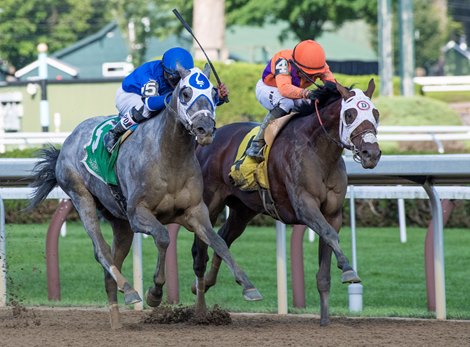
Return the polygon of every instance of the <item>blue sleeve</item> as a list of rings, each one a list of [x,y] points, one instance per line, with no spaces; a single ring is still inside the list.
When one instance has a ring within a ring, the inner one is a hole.
[[[167,94],[150,97],[144,99],[144,102],[149,110],[154,112],[158,112],[165,108],[166,107],[165,102],[165,98],[168,103],[171,99],[171,93],[165,93]]]

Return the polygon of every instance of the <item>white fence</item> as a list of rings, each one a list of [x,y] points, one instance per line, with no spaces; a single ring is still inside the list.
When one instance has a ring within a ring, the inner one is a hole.
[[[29,147],[38,147],[47,144],[62,144],[70,133],[68,132],[7,132],[0,134],[0,153],[4,153],[8,145],[9,146],[17,148],[22,149]]]
[[[426,76],[422,77],[416,77],[413,79],[414,83],[421,85],[423,92],[437,92],[460,91],[470,91],[470,76]]]
[[[388,141],[431,141],[436,143],[439,153],[444,153],[444,146],[443,141],[470,141],[470,126],[379,126],[378,131],[378,138],[379,142]],[[29,147],[39,146],[47,144],[62,144],[66,138],[70,135],[70,132],[13,132],[9,133],[0,133],[0,153],[4,153],[7,146],[23,149]]]

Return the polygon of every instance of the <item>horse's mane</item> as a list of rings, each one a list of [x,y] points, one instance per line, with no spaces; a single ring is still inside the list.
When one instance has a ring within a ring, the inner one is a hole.
[[[321,109],[331,104],[339,99],[341,95],[337,89],[334,82],[327,81],[324,85],[320,85],[317,89],[313,90],[313,94],[316,100],[318,100],[318,108]],[[298,116],[307,116],[312,114],[312,106],[314,111],[314,106],[312,102],[312,105],[305,104],[299,108],[298,112]],[[346,89],[351,90],[352,86]]]
[[[314,98],[318,100],[320,108],[324,107],[336,100],[341,96],[339,92],[336,87],[336,84],[332,82],[327,81],[323,86],[319,86],[316,90],[313,91]]]

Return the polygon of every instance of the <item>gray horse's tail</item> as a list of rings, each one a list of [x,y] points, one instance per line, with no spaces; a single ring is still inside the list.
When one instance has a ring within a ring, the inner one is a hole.
[[[32,175],[33,181],[30,185],[30,187],[35,188],[34,192],[30,200],[26,210],[30,210],[34,208],[43,201],[57,184],[55,169],[60,150],[52,146],[48,146],[50,147],[40,150],[39,155],[42,160],[38,161],[34,167]]]

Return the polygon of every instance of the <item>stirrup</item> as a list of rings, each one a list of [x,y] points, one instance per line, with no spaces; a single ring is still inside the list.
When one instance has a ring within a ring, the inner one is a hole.
[[[111,131],[107,133],[103,139],[104,145],[109,154],[112,154],[113,151],[119,139],[120,138],[113,133],[112,135],[112,131]]]
[[[246,154],[254,159],[259,162],[261,162],[265,160],[263,153],[264,144],[263,143],[265,142],[257,141],[253,141],[250,147],[247,149]]]

